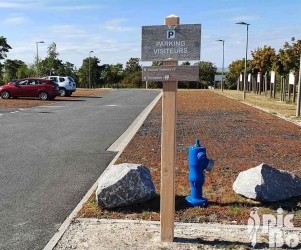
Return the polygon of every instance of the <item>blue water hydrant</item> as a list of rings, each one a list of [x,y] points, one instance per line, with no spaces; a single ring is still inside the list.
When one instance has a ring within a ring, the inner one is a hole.
[[[206,152],[206,148],[200,145],[198,139],[196,139],[196,144],[189,147],[189,153],[188,160],[190,172],[189,173],[188,179],[190,183],[191,189],[191,194],[185,198],[187,206],[192,207],[197,206],[206,207],[208,206],[208,202],[207,198],[202,196],[202,189],[205,179],[205,170],[209,172],[212,171],[214,164],[213,160],[207,158]]]

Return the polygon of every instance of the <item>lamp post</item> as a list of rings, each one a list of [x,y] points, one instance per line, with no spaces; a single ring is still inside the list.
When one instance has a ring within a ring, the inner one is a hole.
[[[38,41],[40,42],[36,42],[37,57],[36,64],[37,72],[37,76],[39,76],[39,72],[38,67],[39,59],[38,48],[38,44],[41,43],[46,43],[43,41]]]
[[[301,52],[300,55],[300,62],[299,71],[298,86],[298,92],[297,101],[296,116],[299,117],[300,117],[301,101]]]
[[[220,39],[215,41],[223,42],[222,43],[223,45],[223,53],[222,68],[222,77],[221,86],[221,90],[223,93],[224,85],[224,43],[225,41]]]
[[[245,25],[247,28],[247,33],[246,48],[245,62],[244,75],[244,79],[243,94],[243,99],[246,99],[246,89],[247,75],[246,70],[247,72],[247,60],[248,44],[248,28],[250,24],[243,22],[239,22],[235,24]]]
[[[89,88],[91,88],[91,61],[90,63],[91,59],[90,61],[91,57],[91,53],[93,53],[93,51],[89,51]]]

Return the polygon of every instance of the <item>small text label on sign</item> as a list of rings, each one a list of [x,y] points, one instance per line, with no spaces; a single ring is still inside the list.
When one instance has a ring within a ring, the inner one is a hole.
[[[148,67],[143,67],[142,73],[142,77],[143,81],[194,81],[198,81],[199,79],[199,67],[197,66],[146,66]]]

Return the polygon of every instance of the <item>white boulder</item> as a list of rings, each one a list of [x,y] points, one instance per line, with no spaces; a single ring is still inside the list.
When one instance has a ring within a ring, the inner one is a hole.
[[[246,197],[252,199],[265,202],[272,202],[289,199],[289,198],[299,196],[301,195],[301,178],[297,177],[292,173],[283,170],[279,170],[263,163],[258,166],[241,172],[240,172],[237,178],[233,184],[233,189],[236,193]]]

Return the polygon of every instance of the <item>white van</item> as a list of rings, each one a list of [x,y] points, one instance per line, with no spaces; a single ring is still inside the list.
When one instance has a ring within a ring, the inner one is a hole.
[[[73,78],[69,76],[47,76],[46,79],[50,79],[55,81],[58,83],[59,87],[60,96],[71,96],[74,91],[75,93],[76,89],[76,84]]]

